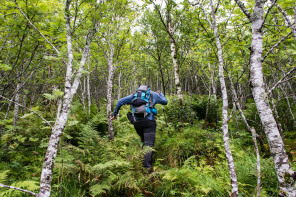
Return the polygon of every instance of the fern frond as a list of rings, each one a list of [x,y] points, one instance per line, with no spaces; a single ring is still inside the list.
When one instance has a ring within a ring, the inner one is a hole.
[[[7,171],[0,172],[0,182],[4,182],[6,179],[7,175],[9,172],[9,170],[5,170]]]
[[[110,188],[110,186],[106,185],[101,185],[97,184],[95,185],[94,185],[90,187],[90,191],[93,196],[99,195],[104,193],[105,195],[106,193]]]
[[[126,167],[130,165],[130,163],[125,161],[115,160],[111,160],[113,161],[109,161],[103,164],[98,164],[92,167],[92,171],[96,171],[108,169],[118,168],[122,167]]]

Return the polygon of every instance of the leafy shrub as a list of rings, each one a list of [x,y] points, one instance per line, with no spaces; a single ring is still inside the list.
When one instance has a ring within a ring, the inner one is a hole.
[[[206,118],[207,102],[208,104],[209,97],[205,95],[193,95],[192,108],[199,120],[202,120]],[[217,116],[218,104],[219,100],[218,100],[213,97],[210,98],[210,99],[208,115],[207,121],[210,123],[215,123],[219,120],[217,120]]]
[[[194,121],[196,117],[196,115],[194,111],[192,111],[191,107],[192,101],[190,97],[188,96],[184,96],[183,101],[181,103],[177,96],[171,96],[173,97],[169,97],[168,105],[166,106],[165,107],[166,114],[167,116],[167,120],[176,128],[183,127],[187,124],[193,124]]]

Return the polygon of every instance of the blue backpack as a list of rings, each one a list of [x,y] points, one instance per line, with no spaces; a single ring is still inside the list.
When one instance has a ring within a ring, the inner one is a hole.
[[[155,115],[157,115],[157,111],[153,104],[153,95],[150,91],[150,90],[149,86],[143,85],[141,85],[134,94],[133,97],[131,105],[132,115],[134,117],[140,118],[144,118],[151,113],[152,113]]]

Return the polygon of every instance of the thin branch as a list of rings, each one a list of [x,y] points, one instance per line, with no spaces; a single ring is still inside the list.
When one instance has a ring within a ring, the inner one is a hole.
[[[262,61],[266,60],[265,59],[274,49],[275,48],[282,42],[290,35],[292,34],[292,31],[290,32],[279,41],[271,48],[270,49],[263,58]]]
[[[265,22],[270,11],[273,7],[277,1],[278,0],[275,0],[271,6],[269,7],[268,8],[268,9],[265,16],[263,21],[261,25],[261,29],[260,27],[261,30]]]
[[[291,30],[293,33],[295,39],[296,41],[296,31],[294,27],[293,26],[293,25],[289,19],[287,13],[286,14],[285,10],[283,10],[276,2],[275,5],[282,14],[286,22],[291,29]]]
[[[229,122],[232,118],[234,110],[235,107],[233,107],[231,112],[227,120],[227,123],[229,123]]]
[[[5,185],[0,183],[0,187],[5,187],[6,188],[13,189],[25,192],[30,194],[34,196],[38,196],[39,195],[35,193],[30,191],[19,188],[12,186]]]
[[[35,114],[41,118],[43,120],[52,128],[53,128],[51,124],[39,114],[34,111],[33,111],[30,109],[20,104],[5,97],[1,95],[0,96],[0,97],[4,99],[14,103],[26,109]]]
[[[154,2],[153,0],[150,0],[153,4],[159,15],[159,17],[161,21],[164,26],[165,29],[171,38],[175,41],[174,37],[172,36],[174,35],[171,35],[170,31],[169,31],[167,26],[164,21],[160,11],[157,6]]]
[[[235,4],[231,11],[231,12],[226,22],[224,27],[218,35],[219,38],[220,36],[226,28],[229,20],[230,20],[230,19],[235,7],[236,7],[236,4]],[[230,37],[229,38],[230,40]]]
[[[295,70],[296,70],[296,66],[293,68],[282,77],[270,90],[269,88],[268,94],[269,94],[280,84],[287,81],[292,79],[296,77],[295,76],[288,79],[289,80],[284,80],[285,78]]]
[[[296,78],[296,74],[295,76],[289,78],[281,82],[283,83],[291,80],[295,78]]]
[[[218,2],[214,12],[216,14],[217,11],[220,4],[220,0],[218,0]]]
[[[17,7],[21,13],[27,20],[32,27],[47,41],[52,47],[56,52],[59,56],[59,54],[60,52],[56,48],[45,36],[41,33],[27,17],[23,12],[18,5],[16,0],[14,0],[15,3]]]
[[[247,17],[251,22],[251,17],[252,15],[251,14],[240,0],[235,0],[235,1],[239,7],[240,7],[243,12]]]
[[[197,2],[200,7],[202,10],[206,18],[206,19],[211,27],[212,29],[212,24],[206,13],[204,8],[201,2],[197,1],[199,2]]]

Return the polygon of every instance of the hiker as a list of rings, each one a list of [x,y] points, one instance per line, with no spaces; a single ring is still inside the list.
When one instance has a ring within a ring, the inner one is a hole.
[[[148,146],[153,148],[155,140],[156,130],[156,124],[155,115],[157,115],[157,110],[153,107],[157,104],[167,105],[167,99],[163,94],[158,91],[158,93],[151,91],[150,90],[149,86],[145,85],[140,85],[136,92],[133,94],[118,100],[113,115],[110,119],[114,120],[119,111],[120,107],[127,104],[131,104],[131,108],[132,112],[127,113],[128,118],[133,125],[134,123],[134,127],[137,133],[141,137],[141,141],[143,144],[143,146]],[[152,151],[144,155],[143,167],[146,168],[148,173],[152,173]]]

